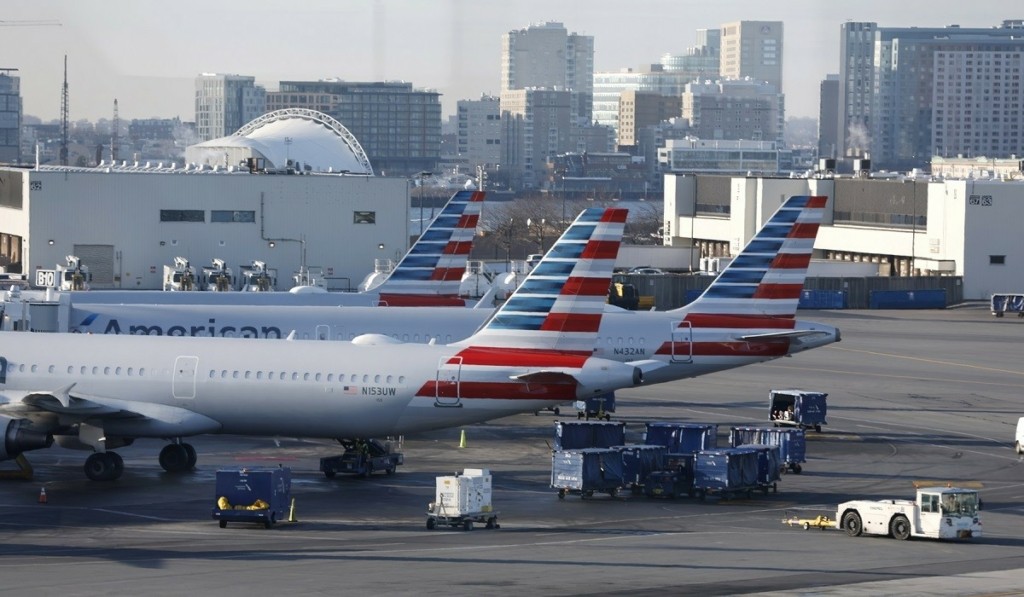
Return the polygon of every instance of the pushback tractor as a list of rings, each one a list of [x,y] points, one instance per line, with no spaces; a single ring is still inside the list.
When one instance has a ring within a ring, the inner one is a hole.
[[[911,538],[960,539],[980,537],[982,533],[982,525],[979,515],[980,499],[977,491],[968,489],[948,487],[918,488],[916,500],[858,500],[845,502],[838,506],[836,519],[839,528],[851,536],[869,535],[887,535],[899,540],[906,540]]]

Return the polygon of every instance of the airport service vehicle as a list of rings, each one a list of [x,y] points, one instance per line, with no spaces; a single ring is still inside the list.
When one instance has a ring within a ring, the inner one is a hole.
[[[219,470],[216,474],[216,489],[217,501],[212,513],[213,519],[218,520],[220,528],[226,528],[228,522],[245,522],[262,524],[266,528],[270,528],[279,521],[284,520],[290,504],[291,472],[288,467],[230,470]]]
[[[1024,318],[1024,294],[1010,294],[1004,293],[1002,294],[992,294],[990,300],[991,311],[994,316],[998,318],[1003,317],[1005,313],[1016,313],[1019,318]]]
[[[594,357],[593,350],[627,213],[625,209],[591,209],[583,211],[527,278],[478,333],[453,344],[408,344],[387,336],[364,335],[351,342],[257,341],[235,338],[175,338],[74,334],[0,333],[0,428],[6,441],[0,445],[0,459],[13,458],[22,452],[52,445],[94,451],[86,460],[85,473],[91,480],[115,480],[123,473],[124,462],[114,449],[132,444],[138,438],[171,439],[160,453],[160,465],[170,473],[193,469],[197,453],[182,437],[213,433],[310,438],[364,438],[389,436],[481,422],[642,384],[645,373],[666,366],[666,362],[648,359],[626,363]]]
[[[488,469],[464,469],[463,474],[436,477],[436,485],[435,500],[428,505],[426,524],[427,529],[432,530],[439,526],[460,527],[466,531],[472,530],[475,523],[485,524],[487,529],[499,529],[498,512],[494,511],[492,505],[492,477]]]
[[[887,535],[899,540],[905,540],[915,537],[939,539],[958,539],[980,537],[982,533],[982,524],[979,516],[980,502],[978,491],[951,487],[927,487],[917,489],[917,495],[915,501],[894,499],[878,500],[853,500],[838,505],[836,517],[837,526],[851,536],[859,536],[863,534]]]
[[[808,429],[812,428],[819,433],[823,424],[827,424],[826,419],[828,394],[824,393],[789,389],[791,390],[771,390],[769,398],[769,417],[775,427],[798,427],[802,429]]]
[[[1024,416],[1018,419],[1016,427],[1014,448],[1015,446],[1015,452],[1019,455],[1024,453]]]
[[[390,444],[374,439],[362,440],[341,439],[340,443],[345,447],[344,455],[320,458],[320,469],[327,478],[333,478],[338,473],[352,474],[363,477],[371,475],[374,471],[382,471],[388,475],[393,474],[398,466],[404,463],[404,454],[397,452],[393,452]]]

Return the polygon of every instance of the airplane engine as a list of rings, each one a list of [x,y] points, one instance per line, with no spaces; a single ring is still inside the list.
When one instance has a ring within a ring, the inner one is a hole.
[[[589,358],[576,376],[579,382],[578,399],[609,392],[626,387],[637,386],[643,384],[643,371],[638,367],[616,361],[598,358]]]
[[[50,447],[53,442],[53,437],[46,433],[31,429],[31,422],[26,419],[15,419],[0,415],[0,430],[2,430],[2,441],[0,441],[0,460],[5,460],[17,457],[22,452]]]

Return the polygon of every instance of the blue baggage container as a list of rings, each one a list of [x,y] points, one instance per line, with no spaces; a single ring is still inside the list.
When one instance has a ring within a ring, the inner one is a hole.
[[[1003,317],[1006,312],[1017,313],[1018,317],[1024,317],[1024,294],[991,294],[991,313],[997,317]]]
[[[552,456],[551,486],[558,490],[558,499],[563,499],[568,493],[579,494],[586,499],[596,492],[608,493],[613,496],[617,495],[618,489],[624,485],[621,453],[612,449],[592,448],[590,449],[555,451]]]
[[[692,475],[688,475],[686,471],[661,470],[652,472],[645,481],[643,487],[644,494],[648,497],[662,497],[673,499],[682,495],[692,496],[694,492]]]
[[[613,447],[621,453],[624,484],[637,488],[643,485],[646,478],[649,474],[657,470],[663,470],[667,451],[666,446],[654,445],[625,445]]]
[[[787,468],[791,471],[799,474],[802,470],[801,463],[806,463],[806,442],[804,430],[800,427],[784,428],[733,427],[730,432],[730,447],[753,444],[765,444],[777,446],[779,450],[780,468]]]
[[[894,290],[880,291],[874,290],[869,292],[869,308],[874,309],[943,309],[947,308],[946,293],[945,289],[930,289],[926,290],[900,291]]]
[[[555,423],[555,435],[554,442],[556,450],[575,450],[591,448],[605,448],[625,444],[625,423],[621,421],[608,422],[604,421],[561,421]]]
[[[703,499],[709,494],[716,493],[727,499],[736,493],[744,492],[748,494],[757,487],[758,457],[756,451],[742,448],[724,448],[726,449],[707,450],[696,453],[694,464],[694,488],[698,496]]]
[[[847,295],[846,291],[817,290],[802,290],[798,304],[798,308],[809,309],[843,309],[847,308]]]
[[[666,447],[670,453],[693,453],[698,451],[717,448],[717,436],[718,428],[715,424],[666,422],[654,422],[646,424],[645,445],[661,445]]]
[[[778,446],[763,444],[748,444],[734,449],[741,450],[750,450],[756,454],[756,485],[767,495],[768,490],[777,491],[777,482],[780,478],[781,463],[780,454]]]
[[[827,398],[828,394],[824,393],[799,390],[771,390],[769,400],[769,417],[774,426],[797,426],[803,428],[813,428],[817,431],[821,432],[821,425],[827,424],[826,420],[827,410]]]
[[[290,501],[291,469],[278,467],[232,470],[219,470],[216,474],[216,490],[217,502],[213,509],[213,518],[219,521],[219,527],[224,528],[228,522],[249,522],[262,523],[267,529],[279,521],[286,519]]]

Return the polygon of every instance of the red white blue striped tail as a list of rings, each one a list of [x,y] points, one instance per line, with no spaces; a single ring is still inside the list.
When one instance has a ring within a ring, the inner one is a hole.
[[[386,281],[377,289],[380,294],[380,304],[390,306],[454,304],[464,305],[464,300],[459,298],[459,291],[484,201],[485,191],[462,190],[455,193],[392,272]]]
[[[583,211],[521,284],[478,333],[459,344],[474,348],[492,347],[525,349],[529,351],[545,351],[544,359],[550,360],[550,350],[585,358],[593,353],[628,210],[620,208],[591,208]]]
[[[745,320],[749,318],[791,319],[795,316],[818,230],[823,217],[827,200],[826,196],[791,196],[763,226],[740,253],[697,300],[676,311],[688,313],[687,319],[695,326],[699,325],[693,315],[702,314],[725,316],[714,318],[732,324],[712,327],[761,327]]]

